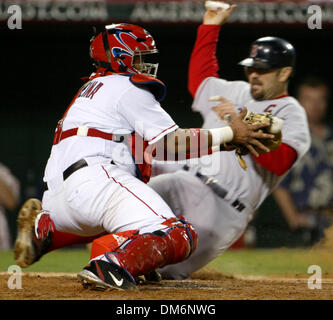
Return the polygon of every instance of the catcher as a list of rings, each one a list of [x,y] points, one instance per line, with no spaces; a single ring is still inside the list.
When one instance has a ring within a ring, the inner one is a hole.
[[[21,209],[18,218],[18,234],[15,244],[14,252],[16,263],[23,267],[33,264],[49,251],[78,243],[93,242],[89,264],[77,276],[85,288],[104,290],[109,289],[136,289],[135,277],[152,275],[157,268],[186,259],[196,248],[196,231],[183,219],[177,218],[161,198],[145,184],[149,181],[151,169],[150,157],[154,151],[164,159],[170,154],[179,157],[197,157],[198,153],[207,155],[220,150],[220,145],[225,142],[238,143],[268,151],[256,138],[272,138],[270,134],[256,131],[261,128],[267,128],[266,124],[248,125],[242,121],[246,111],[232,119],[230,126],[212,129],[181,129],[160,105],[166,94],[166,86],[156,78],[158,64],[149,63],[150,56],[158,52],[155,41],[148,31],[139,26],[123,23],[106,26],[90,40],[90,55],[96,70],[79,90],[58,124],[54,137],[52,150],[45,169],[44,179],[45,187],[42,205],[35,199],[28,200]]]
[[[216,56],[216,49],[221,26],[225,23],[236,6],[232,6],[225,10],[219,9],[213,10],[207,9],[203,19],[203,24],[199,26],[195,45],[190,59],[188,88],[194,99],[192,109],[201,113],[204,120],[203,128],[217,127],[230,121],[245,107],[251,112],[245,117],[245,121],[267,121],[271,124],[268,129],[275,134],[275,138],[269,142],[271,152],[255,156],[242,147],[226,144],[225,147],[236,148],[236,152],[220,152],[210,156],[210,166],[202,166],[203,161],[196,165],[190,164],[175,172],[160,175],[152,179],[149,185],[162,196],[176,215],[182,215],[195,226],[198,234],[198,243],[196,252],[187,260],[178,264],[167,266],[159,270],[165,279],[185,279],[193,272],[203,267],[231,246],[242,234],[253,216],[254,212],[279,183],[290,169],[302,158],[309,148],[310,136],[305,112],[297,100],[288,95],[288,82],[293,72],[295,61],[295,50],[289,42],[275,37],[260,38],[252,43],[249,57],[238,63],[243,66],[248,81],[227,81],[218,77],[218,62]],[[154,172],[165,172],[170,169],[165,164],[155,166]],[[241,167],[237,161],[236,156],[240,159]]]

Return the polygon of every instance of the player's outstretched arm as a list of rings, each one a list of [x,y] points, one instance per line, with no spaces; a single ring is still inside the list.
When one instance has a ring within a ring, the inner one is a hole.
[[[260,150],[262,152],[268,152],[270,151],[265,145],[260,142],[260,139],[273,139],[273,135],[258,131],[259,129],[267,127],[267,124],[250,125],[244,122],[243,119],[247,112],[246,107],[241,113],[234,116],[231,121],[230,125],[222,128],[206,129],[179,129],[167,135],[155,144],[155,160],[181,160],[198,157],[221,151],[223,145],[228,142],[246,146],[254,155],[258,156],[258,152],[254,149]]]
[[[224,11],[220,10],[217,11],[207,10],[203,18],[203,24],[199,27],[195,44],[190,59],[188,75],[188,89],[192,96],[194,97],[202,81],[209,77],[219,77],[218,72],[219,68],[218,61],[216,57],[216,50],[220,28],[220,26],[226,22],[236,6],[231,6],[230,8]]]

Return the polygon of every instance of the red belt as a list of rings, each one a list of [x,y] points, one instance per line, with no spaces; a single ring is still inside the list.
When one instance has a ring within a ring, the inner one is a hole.
[[[81,127],[69,129],[70,130],[62,131],[60,128],[59,132],[57,131],[54,138],[53,145],[57,144],[61,141],[72,136],[85,136],[96,137],[117,142],[122,142],[124,139],[124,135],[117,135],[110,133],[106,133],[94,128],[89,128],[85,126],[81,126]]]
[[[138,156],[136,152],[138,148],[135,148],[135,134],[118,134],[106,133],[94,128],[89,128],[86,126],[81,126],[77,128],[73,128],[62,132],[62,121],[60,121],[54,136],[53,145],[57,145],[61,141],[72,136],[81,136],[86,137],[86,136],[102,138],[102,139],[111,140],[115,142],[123,142],[126,136],[132,140],[126,139],[127,143],[131,143],[130,144],[129,148],[136,166],[137,176],[139,179],[146,183],[148,182],[151,175],[151,164],[146,162],[144,155],[142,154]],[[143,141],[141,147],[143,148],[143,152],[146,152],[145,148],[148,146],[148,142]],[[143,161],[143,165],[142,163],[138,161]]]

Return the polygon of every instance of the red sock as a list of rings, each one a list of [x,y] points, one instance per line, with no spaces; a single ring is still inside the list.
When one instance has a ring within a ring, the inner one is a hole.
[[[100,237],[106,233],[97,234],[99,235],[89,236],[81,236],[69,233],[62,232],[55,230],[52,234],[52,242],[51,246],[48,251],[49,252],[57,249],[74,245],[79,244],[86,244],[91,242],[95,239]]]
[[[93,241],[91,253],[91,257],[90,258],[91,260],[107,252],[108,251],[113,251],[115,250],[126,241],[131,238],[134,234],[138,232],[138,230],[130,230],[122,232],[121,232],[114,234],[109,234],[102,236],[97,239]]]
[[[48,252],[53,251],[53,250],[78,244],[86,244],[91,242],[95,239],[100,237],[108,233],[104,232],[97,235],[91,236],[79,236],[74,234],[57,231],[53,221],[48,213],[44,212],[38,219],[38,224],[37,229],[38,239],[42,240],[46,238],[51,234],[52,235],[51,246],[45,251]]]

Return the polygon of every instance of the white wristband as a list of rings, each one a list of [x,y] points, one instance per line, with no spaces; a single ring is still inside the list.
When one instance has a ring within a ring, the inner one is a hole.
[[[225,126],[227,127],[210,129],[209,130],[212,136],[212,147],[216,146],[220,146],[220,144],[225,143],[232,141],[233,137],[233,131],[230,126]]]

